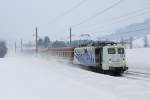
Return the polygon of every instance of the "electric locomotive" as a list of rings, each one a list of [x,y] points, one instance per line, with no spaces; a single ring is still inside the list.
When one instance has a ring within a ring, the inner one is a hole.
[[[74,56],[73,63],[89,67],[105,73],[108,72],[112,74],[121,74],[128,69],[126,62],[125,51],[125,50],[124,46],[118,44],[113,42],[96,42],[89,45],[75,48],[74,51]]]

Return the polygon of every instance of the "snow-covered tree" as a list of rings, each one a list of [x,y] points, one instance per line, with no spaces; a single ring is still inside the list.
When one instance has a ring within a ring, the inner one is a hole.
[[[123,37],[122,37],[120,41],[121,46],[122,45],[125,45],[126,43]]]
[[[3,41],[1,41],[0,44],[0,58],[2,58],[6,55],[7,51],[6,43]]]
[[[130,37],[129,41],[130,49],[134,48],[133,47],[133,37]]]
[[[144,42],[144,46],[145,48],[149,46],[149,44],[148,37],[146,36],[143,38]]]
[[[45,48],[49,47],[50,43],[50,38],[47,36],[45,36],[44,41],[44,46]]]

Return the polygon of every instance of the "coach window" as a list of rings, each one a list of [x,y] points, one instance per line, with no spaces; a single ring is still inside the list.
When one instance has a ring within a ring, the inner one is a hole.
[[[116,54],[116,52],[115,48],[108,48],[108,54]]]

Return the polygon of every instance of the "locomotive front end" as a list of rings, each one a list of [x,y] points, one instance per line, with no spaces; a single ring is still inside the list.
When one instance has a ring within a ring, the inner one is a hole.
[[[103,48],[103,66],[102,66],[104,70],[108,70],[116,73],[122,73],[128,69],[125,55],[125,48],[123,46],[119,46],[118,45],[114,46],[107,46]]]

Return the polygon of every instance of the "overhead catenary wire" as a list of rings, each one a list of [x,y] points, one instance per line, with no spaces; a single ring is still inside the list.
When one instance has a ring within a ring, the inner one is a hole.
[[[133,14],[139,13],[139,12],[147,10],[150,10],[150,6],[147,6],[149,7],[145,7],[134,11],[128,13],[124,15],[122,15],[116,18],[114,18],[111,20],[119,19],[129,16]]]
[[[89,0],[81,0],[81,1],[71,8],[65,11],[53,19],[50,23],[52,23],[59,20],[63,17],[71,13],[72,13],[72,11],[78,8],[82,5],[87,1]]]
[[[113,25],[120,22],[127,20],[128,20],[137,16],[138,17],[142,15],[144,15],[150,12],[150,6],[145,7],[140,9],[135,10],[124,15],[119,16],[115,18],[112,18],[112,22],[110,24],[110,21],[106,24],[105,25],[109,25],[107,26]],[[93,34],[98,33],[103,31],[105,30],[98,30],[100,31],[96,31],[92,32],[92,30],[90,34]],[[105,28],[104,24],[103,25],[104,26],[100,26],[96,28]],[[131,15],[135,15],[136,16],[131,16]],[[144,11],[146,12],[143,12]],[[115,21],[116,20],[118,21]]]
[[[132,30],[132,31],[125,31],[125,32],[120,32],[120,34],[127,34],[127,33],[132,33],[132,32],[140,32],[140,31],[144,31],[144,30],[150,30],[150,27],[142,28],[141,29]],[[107,36],[105,36],[103,38],[107,37]],[[132,37],[131,35],[130,37]],[[108,35],[109,36],[109,35]]]
[[[142,31],[146,30],[150,30],[150,27],[145,27],[147,28],[138,29],[130,31],[120,32],[121,34],[125,34],[129,33]],[[98,32],[92,32],[88,34],[91,34],[89,35],[94,34],[102,31],[96,31]],[[144,13],[146,12],[142,13],[142,14],[146,14]],[[79,37],[81,34],[78,35],[78,36]],[[142,24],[141,24],[142,26],[144,25]]]
[[[78,8],[86,2],[89,0],[81,0],[81,1],[76,4],[76,5],[69,9],[65,11],[50,21],[49,24],[51,24],[58,21],[63,17],[71,13],[72,13],[72,11]],[[64,29],[62,31],[56,32],[54,33],[62,33],[66,32],[68,28]]]
[[[118,5],[124,1],[125,0],[119,0],[118,2],[114,3],[110,6],[106,8],[101,11],[100,11],[93,15],[84,20],[77,24],[71,26],[72,28],[73,26],[73,28],[82,24],[88,21],[93,19],[98,16],[101,15],[107,11]]]
[[[98,12],[95,14],[89,17],[78,24],[73,25],[70,27],[74,27],[73,28],[86,22],[87,21],[88,21],[102,14],[116,6],[123,2],[125,0],[119,0],[118,2],[114,3],[110,6],[106,8],[99,12]],[[88,0],[84,0],[82,1],[78,4],[79,5],[75,7],[75,8],[79,6],[86,1]],[[70,12],[72,10],[68,11],[70,10],[67,11]]]
[[[123,21],[126,21],[132,18],[137,17],[137,15],[135,16],[130,16],[129,18],[129,16],[125,19],[119,20],[115,22],[110,23],[108,24],[109,26],[112,25],[116,24]],[[139,14],[138,13],[138,18],[140,15],[144,15],[149,13],[150,11],[146,12],[143,12]],[[106,28],[103,26],[99,27],[97,28]],[[92,33],[96,33],[100,32],[100,30],[98,31]]]
[[[145,27],[147,28],[143,28],[130,31],[122,32],[119,33],[124,34],[127,33],[125,34],[129,33],[142,31],[146,30],[150,30],[150,27]],[[78,35],[74,35],[77,37],[80,37],[81,35],[82,34]]]
[[[121,21],[124,20],[125,17],[125,20],[126,20],[126,18],[132,17],[132,15],[138,14],[138,15],[145,14],[149,12],[143,12],[143,11],[145,11],[145,10],[150,10],[150,6],[139,9],[130,12],[123,15],[114,18],[109,19],[109,20],[105,21],[107,24],[105,25],[110,24],[110,21],[112,21],[112,23],[116,22],[117,19],[117,22],[120,22]],[[94,24],[92,24],[92,26],[98,26],[97,23]],[[88,28],[91,27],[91,25],[85,27],[83,27],[87,29]],[[101,28],[100,26],[98,28]],[[141,13],[142,11],[143,13]],[[139,14],[138,13],[139,13]],[[133,17],[134,17],[134,16]],[[121,20],[120,19],[121,19]],[[118,21],[119,20],[119,21]],[[103,24],[104,25],[104,24]]]
[[[150,27],[145,27],[147,28],[137,29],[132,31],[120,32],[121,34],[125,33],[129,33],[141,31],[146,30],[150,30]]]
[[[124,1],[125,0],[119,0],[119,1],[106,8],[101,11],[100,11],[93,15],[89,17],[77,24],[72,25],[72,27],[75,27],[85,23],[91,20],[100,15],[101,15],[107,11],[118,5]]]
[[[145,27],[147,28],[143,28],[130,31],[120,32],[120,34],[125,34],[134,32],[138,32],[146,30],[150,30],[150,27]]]
[[[139,9],[138,10],[133,11],[126,14],[124,15],[121,15],[121,16],[117,17],[116,18],[113,18],[113,23],[112,24],[115,24],[114,20],[117,19],[118,20],[118,19],[122,19],[116,22],[119,22],[125,20],[123,18],[125,17],[126,18],[127,17],[127,20],[129,18],[132,17],[131,15],[133,15],[133,14],[138,14],[140,12],[141,14],[140,15],[142,14],[143,15],[143,14],[146,14],[147,12],[141,13],[141,11],[144,11],[150,8],[150,6]],[[139,29],[138,30],[135,30],[135,31],[139,31],[144,29],[141,29],[139,30]],[[121,3],[121,0],[115,4],[117,4],[117,3]],[[82,24],[81,22],[79,25]],[[134,31],[131,31],[131,32],[134,32]],[[92,33],[95,33],[95,32],[92,32]],[[147,28],[146,28],[147,31]],[[75,25],[74,26],[75,27]],[[90,17],[89,17],[90,18]],[[85,20],[84,20],[85,21]],[[77,24],[76,24],[77,25]],[[97,33],[97,32],[96,32]],[[130,32],[129,33],[130,33]]]

